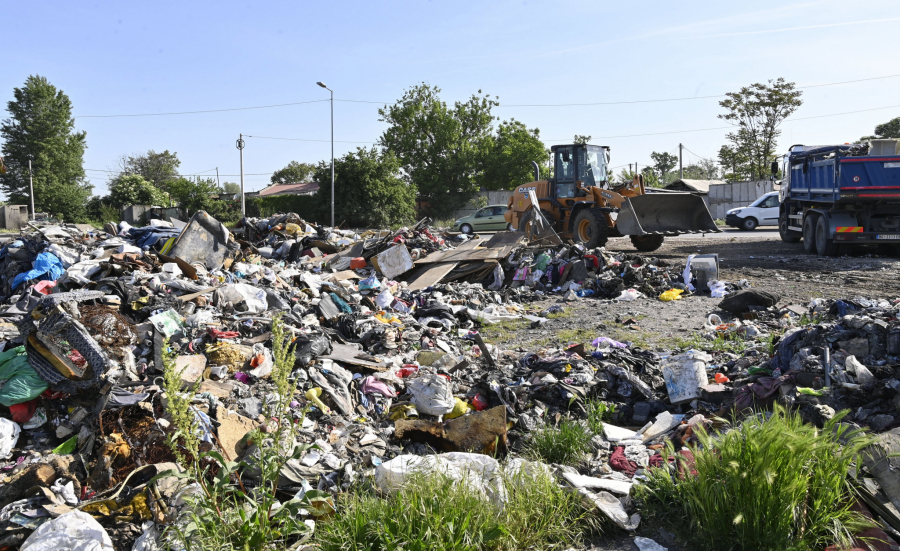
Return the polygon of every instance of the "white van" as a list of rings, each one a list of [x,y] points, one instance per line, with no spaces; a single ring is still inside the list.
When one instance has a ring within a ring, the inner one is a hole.
[[[763,195],[748,206],[729,210],[726,214],[726,224],[736,228],[751,231],[760,226],[777,226],[779,215],[779,192],[775,191]]]

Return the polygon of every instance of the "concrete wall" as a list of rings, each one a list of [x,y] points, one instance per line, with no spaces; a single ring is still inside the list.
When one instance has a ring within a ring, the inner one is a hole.
[[[491,205],[506,205],[509,198],[513,196],[514,191],[482,191],[478,193],[476,197],[484,197],[488,199],[484,206]],[[481,207],[477,206],[471,201],[461,209],[460,209],[453,214],[454,219],[460,218],[474,214]]]
[[[0,226],[4,229],[20,229],[26,226],[28,219],[28,207],[25,205],[8,205],[6,206],[0,207]]]
[[[728,210],[735,208],[747,206],[759,197],[764,194],[778,189],[770,179],[757,181],[735,182],[710,186],[708,196],[705,198],[710,211],[714,219],[724,219]]]

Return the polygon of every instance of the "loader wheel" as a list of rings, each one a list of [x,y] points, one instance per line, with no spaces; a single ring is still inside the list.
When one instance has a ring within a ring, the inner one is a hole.
[[[590,249],[603,246],[607,243],[609,235],[609,231],[604,214],[600,209],[584,209],[579,212],[574,221],[573,229],[575,240],[584,244],[586,248]]]
[[[664,239],[663,235],[658,235],[647,234],[649,235],[633,236],[630,237],[632,243],[637,250],[643,252],[650,252],[656,250],[662,246]]]
[[[523,232],[527,235],[530,234],[532,221],[535,214],[535,209],[531,208],[528,212],[527,211],[520,221],[518,230]],[[550,223],[551,227],[554,223],[554,220],[550,212],[544,209],[540,209],[545,218]]]
[[[789,221],[785,212],[779,218],[779,231],[782,241],[786,243],[800,243],[802,235],[795,231],[788,229]]]
[[[818,216],[813,214],[809,214],[804,217],[802,239],[805,252],[813,254],[816,253],[816,227],[815,223]]]
[[[832,257],[838,254],[839,245],[835,243],[833,239],[829,238],[829,228],[824,216],[819,216],[816,225],[816,230],[815,239],[817,252],[819,256],[828,256]]]

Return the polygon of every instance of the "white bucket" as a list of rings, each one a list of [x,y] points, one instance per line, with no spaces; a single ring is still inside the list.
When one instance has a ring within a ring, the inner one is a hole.
[[[683,403],[701,397],[702,393],[700,387],[709,384],[706,368],[712,359],[711,355],[700,352],[688,352],[680,355],[671,356],[663,366],[662,371],[670,401],[673,405]]]

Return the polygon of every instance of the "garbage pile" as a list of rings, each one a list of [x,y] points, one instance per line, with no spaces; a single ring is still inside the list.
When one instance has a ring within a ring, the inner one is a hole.
[[[461,477],[476,464],[484,477],[501,469],[546,469],[623,529],[635,530],[640,520],[628,495],[642,468],[661,464],[663,442],[690,443],[693,432],[729,407],[742,408],[775,396],[824,418],[837,407],[854,407],[853,420],[884,430],[897,423],[897,303],[859,300],[812,304],[803,315],[831,314],[831,321],[794,328],[800,314],[773,306],[778,298],[716,281],[714,259],[692,258],[686,267],[671,267],[659,259],[565,246],[530,248],[516,232],[499,233],[487,240],[441,234],[424,221],[401,230],[363,233],[311,225],[292,213],[244,221],[235,233],[200,211],[187,222],[154,220],[146,227],[109,224],[101,232],[57,225],[13,235],[0,249],[3,278],[0,335],[0,547],[40,549],[55,537],[105,542],[119,549],[147,549],[191,498],[176,474],[185,468],[175,411],[179,396],[187,400],[202,452],[217,452],[227,462],[255,463],[264,451],[251,435],[268,433],[288,421],[295,430],[285,452],[303,451],[283,464],[277,486],[282,497],[343,492],[361,475],[372,475],[386,491],[415,469],[455,470]],[[696,284],[733,302],[753,319],[711,320],[709,332],[730,331],[749,341],[743,358],[694,350],[660,355],[600,335],[592,342],[535,350],[501,350],[477,331],[486,324],[518,319],[543,324],[548,313],[527,304],[547,294],[625,300],[636,294],[658,297],[672,290],[690,293]],[[513,459],[501,467],[494,456],[524,454],[532,435],[569,417],[581,423],[599,401],[608,405],[610,414],[579,468]],[[274,379],[273,322],[290,336],[289,419],[270,417],[270,405],[282,399]],[[775,330],[786,331],[769,354],[762,339]],[[168,356],[174,357],[175,388],[164,370]],[[241,471],[241,483],[252,490],[255,470]],[[490,476],[482,482],[485,493],[502,492]],[[314,526],[316,508],[308,506],[305,522]]]

